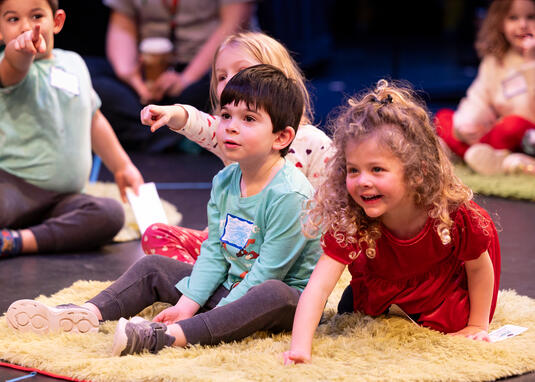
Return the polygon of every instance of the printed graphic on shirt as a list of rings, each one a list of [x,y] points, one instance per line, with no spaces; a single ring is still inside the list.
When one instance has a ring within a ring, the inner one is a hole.
[[[502,82],[503,93],[505,98],[509,99],[517,95],[525,93],[527,90],[527,85],[526,81],[524,77],[521,73],[516,73],[504,79]]]
[[[254,223],[250,221],[234,216],[230,214],[227,214],[222,235],[220,241],[233,247],[237,248],[239,250],[245,248],[248,243],[249,238],[254,229]]]

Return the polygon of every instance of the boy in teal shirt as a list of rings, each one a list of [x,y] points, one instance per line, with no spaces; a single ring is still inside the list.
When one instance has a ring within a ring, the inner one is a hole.
[[[62,29],[66,15],[58,6],[58,0],[0,0],[0,38],[6,46],[0,57],[0,167],[0,258],[24,252],[54,252],[85,249],[98,246],[114,237],[123,225],[124,217],[121,205],[112,199],[98,198],[80,193],[88,179],[91,166],[91,148],[96,152],[114,175],[124,201],[125,187],[129,186],[136,190],[143,181],[141,175],[120,145],[111,127],[99,110],[100,101],[92,87],[88,71],[83,60],[75,53],[53,48],[55,35]]]
[[[208,209],[208,238],[202,245],[200,257],[193,266],[167,257],[153,255],[142,258],[113,284],[81,307],[72,306],[51,308],[33,300],[20,300],[13,303],[7,313],[9,325],[19,330],[43,331],[42,327],[33,328],[26,318],[38,315],[49,318],[45,331],[58,328],[61,320],[70,319],[74,331],[90,331],[98,329],[98,320],[120,319],[116,331],[112,353],[118,355],[137,353],[145,349],[155,353],[165,346],[185,346],[189,344],[214,344],[242,339],[259,330],[275,332],[290,330],[298,300],[320,255],[319,237],[307,238],[301,232],[302,207],[313,194],[313,188],[303,174],[294,166],[287,163],[284,157],[299,125],[303,108],[303,97],[297,86],[278,69],[270,65],[256,65],[243,70],[230,80],[221,96],[221,122],[216,131],[217,139],[228,158],[237,163],[228,166],[215,176]],[[130,320],[121,317],[130,317],[156,301],[163,301],[175,305],[159,313],[151,322],[135,317]],[[93,322],[93,329],[79,324]]]

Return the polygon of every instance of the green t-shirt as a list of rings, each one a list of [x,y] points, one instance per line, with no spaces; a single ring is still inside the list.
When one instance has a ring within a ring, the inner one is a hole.
[[[53,49],[53,59],[39,60],[33,62],[26,77],[18,84],[0,89],[0,168],[38,187],[59,192],[80,192],[88,179],[91,167],[91,124],[93,115],[100,106],[101,102],[92,86],[90,76],[84,61],[77,53],[57,49]],[[0,55],[0,61],[4,56],[3,51]]]
[[[230,294],[220,301],[219,305],[224,305],[241,297],[252,287],[270,279],[280,280],[299,290],[303,290],[321,253],[319,235],[312,239],[305,237],[301,230],[302,209],[305,201],[313,195],[313,189],[306,177],[292,164],[287,162],[284,166],[261,192],[251,197],[241,197],[240,188],[241,171],[238,164],[232,164],[222,170],[214,177],[210,200],[208,206],[208,238],[202,245],[200,254],[194,266],[191,276],[183,279],[177,285],[177,290],[203,306],[220,284],[231,290]]]

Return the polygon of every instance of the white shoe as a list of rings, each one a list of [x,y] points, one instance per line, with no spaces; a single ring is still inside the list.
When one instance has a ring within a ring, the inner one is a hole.
[[[40,302],[34,300],[24,299],[13,302],[8,309],[6,313],[8,323],[13,329],[25,332],[29,331],[40,334],[59,331],[84,333],[93,332],[98,332],[99,325],[99,321],[95,314],[88,309],[72,304],[60,305],[56,307],[50,307]]]
[[[468,166],[477,173],[484,175],[490,175],[503,174],[505,171],[503,165],[504,159],[511,154],[508,150],[498,150],[491,147],[489,144],[478,143],[469,147],[464,156],[464,159]]]
[[[528,174],[535,175],[535,158],[523,153],[514,153],[507,156],[504,160],[502,166],[506,173],[524,173]]]

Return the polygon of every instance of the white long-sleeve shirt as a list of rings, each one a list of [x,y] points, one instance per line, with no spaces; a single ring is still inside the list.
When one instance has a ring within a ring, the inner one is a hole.
[[[473,125],[480,126],[485,133],[491,130],[494,125],[499,119],[509,115],[517,115],[535,123],[535,61],[526,61],[517,51],[511,50],[506,53],[501,63],[495,56],[486,56],[480,64],[477,76],[467,91],[466,97],[462,99],[457,110],[454,115],[453,122],[456,129],[462,130],[462,126]]]

